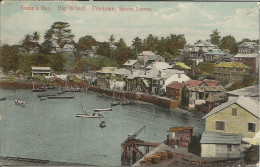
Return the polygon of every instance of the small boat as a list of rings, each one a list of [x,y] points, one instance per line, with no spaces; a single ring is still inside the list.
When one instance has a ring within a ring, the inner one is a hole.
[[[111,104],[111,106],[120,105],[120,101],[113,101]]]
[[[46,100],[47,98],[48,97],[44,96],[39,99],[41,100]]]
[[[73,99],[76,97],[74,96],[47,96],[49,100],[50,99]]]
[[[97,113],[89,114],[91,113],[87,113],[85,114],[77,114],[76,117],[89,118],[103,118],[104,116],[105,115],[101,113]]]
[[[55,94],[40,94],[36,96],[39,98],[44,97],[55,96]]]
[[[65,92],[79,92],[80,90],[80,88],[69,88],[71,89],[66,89]]]
[[[101,121],[100,126],[102,128],[106,127],[106,125],[105,121]]]
[[[2,101],[6,100],[6,98],[0,98],[0,101]]]
[[[26,102],[22,100],[16,99],[15,100],[15,104],[18,106],[25,107]]]
[[[130,101],[125,100],[121,102],[122,107],[124,105],[129,105],[130,103]]]
[[[111,111],[113,109],[111,108],[106,108],[102,109],[96,109],[93,111],[97,112],[106,111]]]

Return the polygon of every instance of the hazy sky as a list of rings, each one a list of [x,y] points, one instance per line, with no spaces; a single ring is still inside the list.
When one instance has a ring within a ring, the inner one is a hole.
[[[41,38],[40,42],[43,42],[43,35],[50,27],[54,22],[59,21],[68,22],[77,42],[79,38],[86,35],[90,35],[99,41],[107,41],[110,35],[113,34],[117,40],[121,37],[125,39],[126,43],[130,45],[132,40],[137,36],[143,39],[149,34],[153,34],[159,37],[166,36],[170,34],[184,34],[187,42],[192,44],[199,39],[209,39],[209,36],[214,29],[218,29],[221,36],[232,35],[238,40],[245,38],[254,39],[258,39],[259,27],[258,8],[256,2],[168,2],[86,2],[17,2],[4,2],[1,6],[1,40],[2,44],[17,44],[23,39],[26,34],[31,34],[36,31],[40,32]],[[116,11],[95,11],[93,6],[98,7],[111,8],[115,8]],[[68,10],[69,6],[85,7],[83,11]],[[147,12],[136,11],[136,8],[149,8],[152,10]],[[135,11],[119,11],[120,7],[129,8],[133,8]],[[23,10],[25,7],[33,7],[39,10]],[[42,5],[50,8],[50,11],[42,10]],[[67,8],[66,12],[62,10],[57,9],[62,6]],[[253,11],[249,14],[247,13]]]

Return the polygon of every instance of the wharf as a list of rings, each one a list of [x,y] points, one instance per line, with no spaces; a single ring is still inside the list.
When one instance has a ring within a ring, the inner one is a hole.
[[[73,99],[76,97],[72,96],[48,96],[48,99]]]

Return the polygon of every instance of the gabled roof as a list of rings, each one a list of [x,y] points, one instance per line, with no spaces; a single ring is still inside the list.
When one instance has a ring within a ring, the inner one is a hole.
[[[225,88],[222,86],[192,86],[186,85],[186,87],[187,87],[189,91],[202,92],[221,92],[225,91]]]
[[[244,42],[238,46],[241,47],[251,47],[251,49],[254,45],[258,45],[254,42]]]
[[[174,82],[166,86],[169,88],[180,89],[181,89],[186,85],[183,83]]]
[[[215,132],[211,132],[205,131],[204,133],[203,131],[202,137],[200,143],[203,144],[241,144],[242,139],[242,135],[240,134],[221,133]]]
[[[115,74],[122,75],[128,75],[132,72],[130,70],[121,68],[119,70],[118,68],[115,72]]]
[[[225,55],[225,53],[220,49],[209,49],[207,53],[205,54],[208,55]]]
[[[219,84],[221,82],[217,80],[213,80],[205,79],[203,81],[206,85],[211,86],[215,86]]]
[[[222,62],[214,66],[219,67],[234,68],[250,68],[241,62]]]
[[[144,51],[138,55],[142,55],[153,56],[156,56],[154,55],[156,54],[151,51]]]
[[[226,108],[233,104],[236,104],[240,106],[258,118],[260,118],[259,115],[259,105],[252,100],[251,98],[242,96],[240,96],[230,100],[229,101],[218,106],[213,109],[206,115],[202,118],[204,119],[220,111],[221,111]]]
[[[203,84],[203,81],[195,80],[190,80],[188,81],[184,84],[191,86],[199,86],[202,82]]]
[[[129,60],[122,65],[129,66],[130,66],[134,65],[137,61],[138,60]]]

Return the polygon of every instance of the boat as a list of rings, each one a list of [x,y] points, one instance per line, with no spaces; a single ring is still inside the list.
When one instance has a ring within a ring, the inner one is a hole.
[[[2,101],[6,100],[6,98],[0,98],[0,101]]]
[[[36,96],[39,98],[44,97],[55,96],[55,94],[40,94]]]
[[[101,121],[100,126],[102,128],[106,127],[106,125],[105,121]]]
[[[81,114],[77,114],[76,117],[89,118],[100,118],[104,117],[104,114],[102,113],[92,113],[92,114],[85,112],[87,111],[83,109],[83,106],[81,102],[81,109],[83,113]]]
[[[66,89],[65,92],[79,92],[80,90],[80,88],[69,88],[71,89]]]
[[[111,106],[120,105],[120,101],[113,101],[111,104]]]
[[[39,99],[41,100],[46,100],[47,98],[48,97],[44,96]]]
[[[122,101],[121,103],[122,107],[124,105],[129,105],[130,103],[130,101],[126,100]]]
[[[74,96],[47,96],[48,99],[73,99],[76,97]]]
[[[106,111],[111,111],[113,109],[111,108],[106,108],[102,109],[96,109],[93,111],[97,112]]]
[[[22,100],[16,99],[15,100],[15,104],[18,106],[25,107],[26,102]]]

